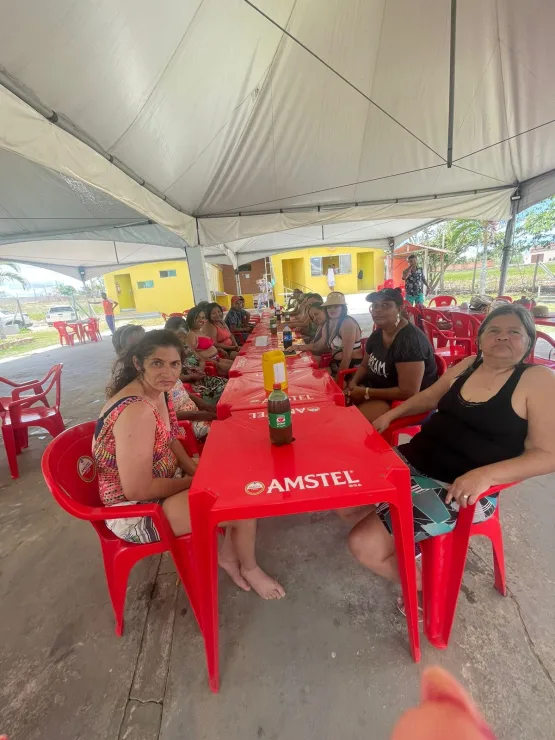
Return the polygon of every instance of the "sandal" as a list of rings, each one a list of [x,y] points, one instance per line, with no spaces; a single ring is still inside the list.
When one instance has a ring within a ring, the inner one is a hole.
[[[401,596],[396,599],[396,605],[399,612],[406,618],[406,612],[403,598]],[[418,604],[418,621],[422,623],[424,618],[423,613],[423,607]]]

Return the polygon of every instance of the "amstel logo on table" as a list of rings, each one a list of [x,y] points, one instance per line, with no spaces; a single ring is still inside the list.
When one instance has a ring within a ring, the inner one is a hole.
[[[289,395],[288,397],[291,402],[316,401],[313,395],[309,394],[300,394],[296,395]],[[249,403],[253,405],[256,404],[268,404],[268,398],[264,397],[259,398],[251,399]]]
[[[322,487],[337,486],[346,485],[352,488],[361,486],[360,480],[353,477],[355,471],[352,470],[348,471],[338,471],[309,474],[293,478],[273,479],[267,487],[262,481],[252,481],[245,486],[245,493],[252,496],[256,496],[266,492],[269,494],[277,491],[281,493],[289,492],[292,490],[307,490]]]
[[[291,415],[305,414],[306,412],[311,413],[319,412],[322,408],[318,406],[310,406],[308,407],[291,407]],[[252,419],[257,419],[266,418],[267,414],[265,410],[263,411],[249,412],[248,416]]]

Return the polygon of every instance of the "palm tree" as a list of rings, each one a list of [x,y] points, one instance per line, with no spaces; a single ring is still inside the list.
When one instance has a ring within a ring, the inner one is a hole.
[[[28,282],[20,273],[20,267],[18,264],[11,262],[0,262],[0,285],[10,282],[20,284],[24,288],[28,287]]]

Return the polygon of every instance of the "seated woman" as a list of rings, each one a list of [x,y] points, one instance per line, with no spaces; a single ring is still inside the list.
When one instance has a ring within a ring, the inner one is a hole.
[[[309,329],[311,334],[309,337],[303,337],[306,343],[301,345],[294,345],[290,351],[309,351],[318,356],[328,351],[325,343],[322,338],[323,327],[326,321],[326,312],[323,307],[323,303],[313,303],[309,309],[308,314],[310,321]]]
[[[403,298],[399,289],[384,289],[368,295],[366,299],[371,303],[371,314],[377,328],[367,340],[363,359],[345,391],[348,400],[357,405],[362,413],[371,421],[388,411],[393,401],[405,400],[434,383],[438,377],[433,348],[424,333],[402,316]]]
[[[299,314],[294,318],[287,322],[290,328],[297,330],[304,334],[308,330],[310,323],[309,310],[311,305],[318,304],[323,304],[323,299],[320,294],[308,293],[303,298],[303,299],[299,305]]]
[[[232,361],[237,355],[239,348],[235,339],[229,328],[224,322],[222,308],[216,303],[211,303],[206,310],[206,318],[207,320],[202,328],[202,333],[213,341],[216,349],[227,353]]]
[[[145,502],[159,502],[176,536],[190,532],[188,492],[197,465],[185,452],[177,438],[179,429],[169,394],[179,377],[182,365],[182,349],[178,337],[170,331],[156,330],[149,332],[116,363],[107,392],[108,398],[98,420],[93,443],[93,455],[97,466],[100,498],[104,506],[122,506]],[[226,537],[220,556],[220,563],[238,586],[245,590],[252,588],[264,598],[279,598],[285,594],[282,587],[259,568],[255,558],[256,520],[235,522],[227,528]],[[106,520],[106,524],[120,539],[140,543],[158,541],[160,537],[151,517]]]
[[[122,356],[127,350],[131,346],[137,343],[144,336],[145,332],[144,328],[142,326],[133,324],[126,324],[126,325],[119,327],[112,336],[112,343],[118,358]]]
[[[181,381],[190,385],[194,393],[202,399],[208,406],[209,410],[213,410],[227,384],[227,380],[223,377],[206,375],[205,370],[206,361],[190,348],[186,340],[189,329],[184,318],[180,317],[170,317],[165,324],[165,329],[174,332],[179,338],[182,344],[184,354],[182,373],[180,377]]]
[[[361,330],[356,320],[349,316],[344,294],[337,291],[328,294],[326,301],[322,306],[326,314],[326,318],[323,328],[319,347],[324,346],[324,352],[331,352],[332,358],[330,368],[333,375],[342,370],[357,367],[363,360],[363,351],[361,345]]]
[[[477,503],[473,521],[481,521],[491,516],[497,505],[497,494],[477,499],[491,487],[555,472],[555,373],[546,367],[524,364],[535,343],[535,326],[530,313],[522,307],[508,304],[495,310],[486,317],[478,332],[478,354],[450,368],[437,382],[375,420],[374,427],[383,432],[393,420],[409,415],[437,410],[407,444],[400,445],[397,450],[411,470],[416,541],[452,531],[460,508]],[[388,504],[381,504],[354,527],[349,538],[350,549],[358,560],[376,573],[394,581],[399,581]]]
[[[188,312],[186,319],[186,323],[188,331],[185,337],[186,344],[192,350],[204,361],[210,361],[215,363],[219,373],[226,376],[233,362],[228,358],[221,358],[212,338],[205,335],[202,331],[206,323],[206,318],[205,311],[199,307],[195,307]]]

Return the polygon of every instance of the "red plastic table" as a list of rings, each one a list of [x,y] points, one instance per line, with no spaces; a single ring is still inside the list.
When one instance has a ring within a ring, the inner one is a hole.
[[[235,359],[229,373],[230,378],[252,372],[260,372],[262,367],[262,353],[250,352],[245,355],[238,355]],[[311,367],[315,367],[315,361],[310,352],[300,352],[295,355],[290,355],[286,356],[286,362],[288,373],[292,367],[303,367],[307,368]],[[274,348],[272,347],[267,347],[264,352]]]
[[[305,407],[307,415],[314,412],[310,410],[319,406],[323,403],[334,403],[340,406],[345,406],[345,396],[330,374],[322,370],[301,367],[288,369],[288,386],[287,393],[295,414],[305,413]],[[229,379],[216,407],[218,419],[224,419],[239,410],[261,410],[266,406],[268,393],[264,390],[262,372],[252,372]]]
[[[71,328],[75,333],[79,342],[83,344],[86,340],[82,321],[76,321],[74,322],[64,322],[67,326]]]
[[[406,611],[411,652],[415,662],[420,659],[412,502],[409,470],[355,407],[343,408],[329,403],[313,416],[294,416],[293,431],[295,442],[278,448],[270,444],[266,419],[254,418],[247,412],[238,412],[226,420],[213,423],[189,493],[193,547],[200,585],[199,594],[210,688],[215,692],[219,686],[218,577],[216,528],[221,522],[319,511],[358,506],[387,501],[391,503],[391,514]]]

